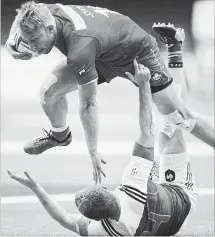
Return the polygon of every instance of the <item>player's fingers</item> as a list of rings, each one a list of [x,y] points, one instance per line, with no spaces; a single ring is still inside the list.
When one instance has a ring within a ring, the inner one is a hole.
[[[28,60],[32,58],[32,54],[28,53],[26,54],[21,54],[13,55],[14,60],[15,59],[22,60]]]
[[[15,55],[18,54],[18,50],[17,52],[14,47],[11,45],[6,43],[6,46],[8,51],[11,55]]]
[[[15,50],[14,46],[13,46],[9,44],[7,44],[7,48],[9,53],[13,56],[13,58],[17,59],[26,57],[30,57],[31,55],[31,54],[26,52],[25,54],[24,52],[22,53]]]
[[[95,184],[96,182],[96,172],[94,167],[93,172],[93,177]]]
[[[32,58],[33,57],[32,54],[27,54],[24,56],[23,57],[24,60],[28,60]]]
[[[137,59],[135,57],[134,60],[133,60],[135,72],[136,74],[139,73],[139,67],[137,61]]]
[[[94,171],[95,171],[94,175],[95,174],[94,178],[95,177],[94,179],[95,183],[96,186],[98,182],[98,178],[97,169],[96,167]]]
[[[139,68],[141,69],[145,69],[145,66],[143,64],[139,63]]]
[[[100,171],[105,178],[106,176],[106,174],[105,173],[101,168]]]
[[[99,181],[99,177],[100,173],[98,169],[96,169],[96,185],[98,185]]]
[[[140,66],[139,68],[139,72],[142,73],[146,72],[145,71],[145,68]]]
[[[9,171],[7,171],[9,175],[12,179],[18,180],[19,178],[19,176],[15,173],[9,169],[7,170]]]
[[[142,65],[140,69],[140,71],[147,74],[148,72],[150,75],[150,70],[146,67]]]
[[[100,185],[101,183],[101,174],[98,168],[98,181]]]
[[[12,179],[14,176],[14,172],[13,174],[12,170],[8,169],[7,172]]]
[[[150,75],[150,70],[146,67],[144,65],[140,64],[140,70],[146,73],[149,73]]]
[[[125,73],[130,80],[133,81],[134,81],[134,76],[129,72],[125,72]]]
[[[24,171],[24,173],[29,180],[33,183],[36,183],[36,181],[31,177],[27,171]]]
[[[22,183],[25,182],[25,178],[21,177],[23,176],[18,175],[10,170],[8,170],[8,173],[11,178]]]
[[[101,159],[101,161],[103,164],[107,164],[107,162],[103,159]]]

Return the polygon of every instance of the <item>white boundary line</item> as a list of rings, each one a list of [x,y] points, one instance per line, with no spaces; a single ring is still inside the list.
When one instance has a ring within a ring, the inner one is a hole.
[[[24,204],[39,203],[39,201],[37,197],[32,195],[28,195],[26,196],[15,196],[7,197],[9,196],[3,197],[1,199],[1,205],[12,204]],[[70,202],[74,201],[75,197],[75,193],[70,193],[72,194],[63,194],[51,195],[51,196],[55,201],[62,202]]]
[[[99,142],[99,146],[98,147],[99,151],[103,154],[110,155],[130,155],[133,147],[134,141],[130,141],[118,142],[120,141],[113,142],[105,141],[103,142]],[[57,147],[46,151],[46,153],[56,155],[61,155],[65,154],[76,155],[88,154],[86,144],[83,142],[77,141],[73,141],[71,145],[70,146],[62,147]],[[214,156],[214,150],[210,147],[204,144],[192,142],[187,144],[188,153],[193,157],[195,158],[200,157],[206,158],[209,156]],[[26,142],[24,141],[19,142],[11,141],[3,141],[1,144],[1,154],[6,155],[26,155],[24,151],[23,152],[23,147]],[[156,155],[158,155],[158,152],[156,148],[155,151]]]
[[[39,201],[36,196],[30,195],[26,196],[14,196],[8,197],[10,196],[2,197],[1,198],[1,205],[16,204],[30,204],[39,203]],[[51,195],[51,196],[55,201],[62,202],[73,202],[75,198],[75,193],[70,193],[72,194],[63,194]],[[213,187],[211,188],[198,188],[197,190],[197,194],[198,192],[199,196],[213,196],[215,195],[215,191]]]

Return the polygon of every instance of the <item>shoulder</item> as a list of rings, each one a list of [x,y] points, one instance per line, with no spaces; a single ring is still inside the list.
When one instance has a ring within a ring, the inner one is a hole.
[[[77,222],[77,233],[81,236],[88,236],[88,228],[91,222],[91,220],[83,216],[80,216],[80,217]]]
[[[68,60],[68,62],[76,62],[76,63],[80,62],[84,62],[95,59],[98,56],[99,50],[98,40],[92,37],[86,37],[80,36],[74,33],[71,37],[71,42],[69,43],[67,56]]]
[[[96,221],[92,220],[88,226],[88,236],[106,236],[108,235],[106,231],[104,229],[101,223],[101,221]]]
[[[70,41],[71,45],[70,48],[76,51],[82,51],[88,49],[95,50],[99,46],[99,42],[97,38],[90,36],[83,36],[76,32],[72,32],[70,37],[71,43]]]

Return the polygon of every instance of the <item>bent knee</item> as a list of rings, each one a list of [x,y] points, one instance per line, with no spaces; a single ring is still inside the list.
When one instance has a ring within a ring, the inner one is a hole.
[[[53,96],[50,90],[48,90],[50,89],[43,86],[41,86],[40,89],[39,93],[40,95],[40,103],[43,104],[47,104],[51,102],[53,100]]]
[[[57,82],[57,77],[55,75],[51,74],[46,78],[44,82],[41,86],[39,92],[40,98],[40,102],[43,104],[45,104],[53,102],[54,99],[55,101],[56,94],[56,90],[54,86]]]

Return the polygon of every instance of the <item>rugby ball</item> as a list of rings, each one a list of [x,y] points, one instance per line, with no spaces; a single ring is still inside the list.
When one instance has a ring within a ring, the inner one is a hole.
[[[15,47],[18,52],[23,53],[31,53],[33,57],[37,57],[39,55],[34,51],[32,50],[26,41],[25,42],[21,35],[17,32],[16,32],[14,36]]]

